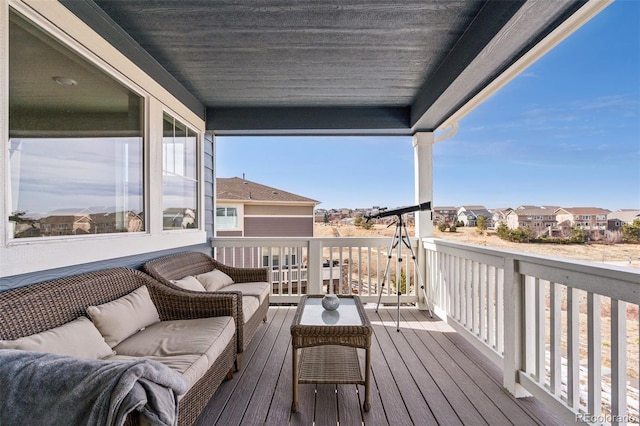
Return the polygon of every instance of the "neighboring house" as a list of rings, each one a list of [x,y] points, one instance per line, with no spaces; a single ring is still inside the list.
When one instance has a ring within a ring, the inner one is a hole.
[[[457,207],[447,206],[443,207],[434,207],[433,212],[433,224],[436,226],[441,223],[450,224],[455,224],[457,218],[457,214],[458,210]]]
[[[124,232],[140,232],[144,230],[144,223],[141,215],[134,212],[129,211],[124,213],[118,212],[100,213],[90,214],[91,222],[90,234],[98,234]]]
[[[528,227],[532,229],[536,235],[540,235],[546,232],[552,236],[557,224],[555,210],[555,206],[542,206],[538,207],[534,206],[521,206],[509,212],[506,217],[507,226],[511,229],[526,228]]]
[[[494,226],[491,212],[484,206],[463,206],[458,209],[457,216],[457,220],[463,223],[465,227],[473,227],[477,226],[477,221],[479,216],[484,216],[486,220],[486,227],[492,227]]]
[[[40,220],[40,228],[41,236],[59,236],[78,235],[89,234],[91,226],[91,220],[88,214],[79,213],[77,214],[57,214],[48,216]]]
[[[640,219],[640,210],[628,209],[622,209],[609,213],[607,216],[607,230],[613,231],[617,231],[625,224],[632,224],[635,219]]]
[[[216,236],[269,237],[314,237],[314,209],[320,202],[315,200],[237,177],[216,179],[217,188],[216,219]]]
[[[141,215],[132,211],[122,212],[117,212],[114,207],[91,207],[79,209],[58,209],[51,212],[45,217],[22,224],[16,225],[16,233],[21,232],[21,237],[42,237],[113,233],[128,232],[139,232],[144,230],[144,224]]]
[[[215,228],[217,237],[313,237],[315,217],[314,210],[319,201],[237,177],[216,179],[216,209]],[[278,268],[278,273],[286,274],[287,267],[289,267],[304,261],[300,252],[271,252],[267,249],[255,248],[253,249],[224,249],[225,263],[236,266],[245,266]],[[274,276],[274,281],[279,281],[278,276]],[[217,255],[222,255],[221,248]]]
[[[329,220],[329,212],[325,209],[316,209],[314,215],[315,219],[315,223],[324,223],[324,222]]]
[[[507,224],[507,215],[514,209],[510,208],[495,208],[497,209],[492,209],[490,210],[492,215],[493,227],[497,227],[502,223]]]
[[[564,232],[568,232],[572,226],[578,226],[588,233],[597,232],[603,233],[607,228],[607,217],[610,211],[605,209],[593,207],[574,207],[570,208],[560,208],[556,210],[556,218],[558,225],[562,230]]]

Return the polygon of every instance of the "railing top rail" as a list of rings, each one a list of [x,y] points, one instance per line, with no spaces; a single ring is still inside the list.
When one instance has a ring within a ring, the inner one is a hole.
[[[516,262],[516,272],[526,275],[568,285],[572,287],[636,304],[640,304],[640,271],[627,267],[570,259],[561,259],[549,256],[519,252],[496,248],[490,248],[462,243],[429,238],[423,240],[424,247],[428,249],[478,260],[483,256],[495,258],[511,259]],[[485,262],[492,265],[496,262]]]
[[[211,246],[216,247],[305,247],[311,242],[319,243],[323,247],[353,247],[360,246],[364,247],[383,246],[389,245],[391,241],[392,237],[295,237],[216,237],[211,239]],[[411,241],[415,244],[419,239],[413,237]]]

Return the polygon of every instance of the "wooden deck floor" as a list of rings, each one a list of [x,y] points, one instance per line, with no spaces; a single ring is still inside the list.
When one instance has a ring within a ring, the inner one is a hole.
[[[401,331],[396,331],[396,308],[380,308],[378,314],[367,306],[367,311],[374,328],[372,343],[372,409],[366,413],[361,410],[365,388],[354,385],[299,385],[300,413],[291,414],[291,360],[290,327],[296,307],[270,307],[268,323],[262,325],[243,356],[243,368],[230,380],[223,383],[198,420],[198,425],[360,425],[513,425],[553,425],[562,423],[533,398],[516,399],[501,388],[501,372],[460,336],[441,321],[413,308],[401,308]]]

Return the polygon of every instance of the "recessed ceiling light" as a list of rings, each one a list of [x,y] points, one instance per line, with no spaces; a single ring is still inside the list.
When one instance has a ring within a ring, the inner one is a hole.
[[[70,78],[58,76],[55,76],[51,78],[58,84],[62,86],[68,86],[66,87],[72,86],[76,86],[78,83],[74,80]]]

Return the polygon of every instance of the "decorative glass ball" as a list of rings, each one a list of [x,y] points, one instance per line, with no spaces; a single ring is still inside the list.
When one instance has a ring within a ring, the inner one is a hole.
[[[333,311],[337,309],[339,307],[340,301],[337,295],[333,294],[328,294],[324,296],[322,300],[322,304],[323,308],[329,311]]]

